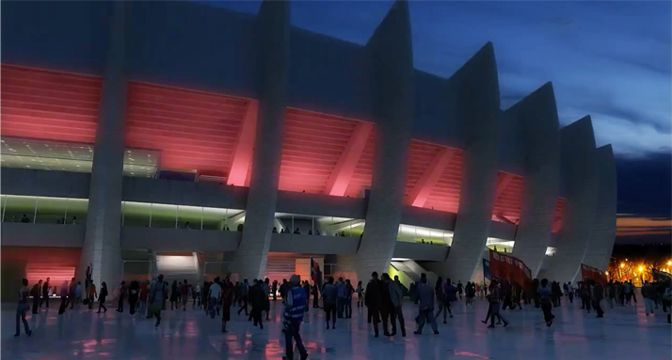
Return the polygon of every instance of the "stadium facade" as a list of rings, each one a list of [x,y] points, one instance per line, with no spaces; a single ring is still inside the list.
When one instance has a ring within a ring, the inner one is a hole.
[[[533,274],[564,281],[575,279],[582,263],[606,270],[615,236],[616,187],[613,154],[609,145],[597,149],[589,116],[560,129],[552,85],[548,82],[508,109],[501,109],[495,53],[492,44],[486,44],[448,79],[414,69],[408,3],[396,2],[363,47],[290,26],[289,3],[267,1],[254,17],[198,3],[153,2],[3,2],[2,7],[2,283],[14,283],[23,272],[31,281],[49,276],[60,282],[92,265],[94,282],[117,283],[121,278],[146,277],[158,272],[195,279],[229,272],[241,278],[284,277],[293,271],[308,276],[311,264],[319,264],[325,273],[366,280],[371,271],[389,270],[410,282],[422,271],[463,281],[481,278],[481,261],[488,247],[510,252],[529,266]]]

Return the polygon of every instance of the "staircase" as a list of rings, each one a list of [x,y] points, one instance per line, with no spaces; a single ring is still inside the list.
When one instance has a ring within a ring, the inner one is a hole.
[[[429,284],[434,284],[438,278],[436,274],[425,269],[413,260],[405,260],[401,261],[392,261],[391,266],[399,272],[399,277],[401,282],[408,288],[410,287],[410,283],[419,281],[422,273],[426,274]]]

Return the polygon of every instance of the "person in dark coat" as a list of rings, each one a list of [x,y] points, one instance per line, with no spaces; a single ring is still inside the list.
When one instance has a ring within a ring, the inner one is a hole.
[[[382,280],[379,287],[380,291],[380,295],[381,301],[380,311],[382,319],[383,332],[385,336],[392,336],[388,329],[388,319],[391,323],[392,327],[395,327],[396,319],[396,314],[394,310],[394,306],[392,302],[389,290],[389,284],[391,283],[391,279],[387,273],[383,273],[381,276]]]
[[[101,288],[98,296],[99,304],[99,308],[97,312],[98,313],[100,313],[102,308],[106,313],[107,309],[105,305],[106,298],[108,295],[108,291],[107,287],[106,282],[102,282],[101,284]]]
[[[374,332],[374,336],[378,338],[379,334],[378,324],[380,321],[380,311],[382,306],[381,289],[380,290],[381,285],[378,277],[378,273],[374,271],[371,276],[371,278],[367,285],[365,292],[365,304],[368,310],[367,320],[369,323],[373,322]]]
[[[329,322],[332,321],[332,329],[335,328],[337,307],[337,289],[334,283],[334,278],[329,276],[327,283],[324,284],[322,290],[322,296],[324,309],[326,316],[326,328],[329,329]]]
[[[250,317],[252,318],[254,327],[258,325],[260,329],[263,329],[262,316],[262,312],[265,307],[264,292],[261,285],[261,281],[255,279],[254,284],[250,289],[249,296],[250,301],[252,308],[250,313]]]
[[[222,307],[222,332],[227,332],[226,326],[230,319],[230,310],[233,303],[234,285],[227,276],[222,283],[222,293],[221,297]]]
[[[38,280],[40,281],[34,285],[31,289],[30,294],[33,297],[32,302],[32,314],[38,314],[40,298],[42,280]]]
[[[50,279],[51,278],[47,277],[46,281],[45,281],[41,290],[42,290],[42,298],[40,303],[40,307],[41,307],[43,302],[44,304],[45,302],[47,310],[49,307],[49,293]]]
[[[127,287],[125,281],[122,281],[120,285],[119,291],[118,302],[118,307],[116,311],[119,312],[123,312],[123,306],[127,291]]]
[[[130,310],[130,315],[134,315],[136,311],[136,305],[138,301],[139,297],[139,293],[140,289],[139,282],[134,280],[130,284],[128,291],[128,298]]]

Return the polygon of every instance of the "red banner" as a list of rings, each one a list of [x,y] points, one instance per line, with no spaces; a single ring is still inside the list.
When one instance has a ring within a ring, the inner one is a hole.
[[[531,270],[519,259],[507,254],[500,253],[490,250],[489,255],[490,260],[489,265],[489,270],[492,278],[500,280],[506,280],[519,286],[524,289],[528,289],[531,285],[532,281],[531,274]]]
[[[591,280],[591,279],[602,284],[602,285],[606,285],[607,281],[605,274],[597,268],[592,267],[585,264],[581,264],[581,272],[583,281]]]

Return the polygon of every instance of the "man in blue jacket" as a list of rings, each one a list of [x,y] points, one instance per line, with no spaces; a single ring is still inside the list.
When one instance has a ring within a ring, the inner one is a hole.
[[[296,346],[299,350],[301,359],[306,359],[308,355],[301,338],[300,333],[300,327],[307,304],[307,298],[304,289],[300,287],[300,279],[298,275],[292,275],[290,279],[290,287],[287,291],[287,294],[283,298],[285,308],[283,316],[283,331],[285,334],[285,355],[284,359],[293,359],[293,344],[292,340],[296,341]]]

